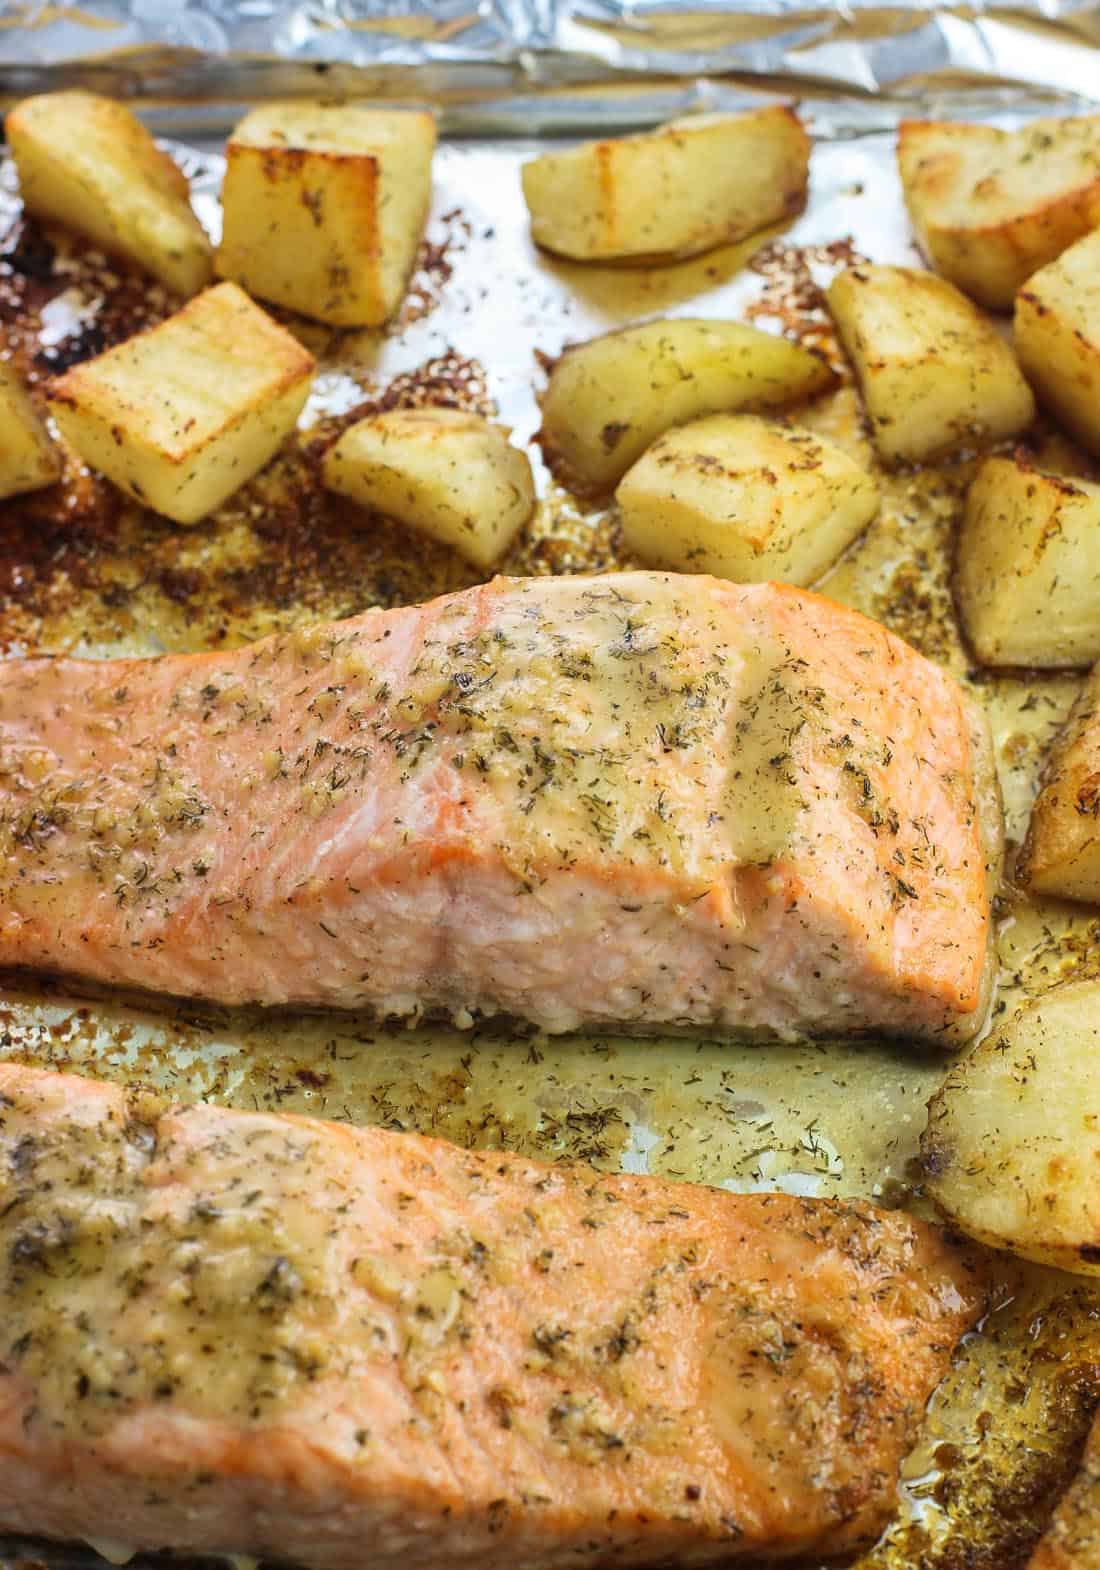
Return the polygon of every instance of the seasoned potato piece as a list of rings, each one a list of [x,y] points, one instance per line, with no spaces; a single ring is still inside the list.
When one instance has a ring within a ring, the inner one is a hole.
[[[874,479],[836,446],[804,430],[774,423],[752,415],[713,415],[674,429],[658,439],[628,472],[615,493],[621,509],[624,544],[645,561],[685,572],[703,572],[741,582],[776,580],[805,585],[814,581],[861,531],[877,510],[878,494]]]
[[[509,443],[507,430],[475,414],[445,407],[390,411],[368,417],[351,426],[325,456],[322,475],[326,486],[455,548],[478,568],[487,569],[505,552],[534,509],[535,495],[531,466],[526,454]]]
[[[991,323],[954,285],[925,272],[884,265],[867,265],[845,270],[833,280],[827,299],[844,346],[856,369],[876,446],[884,459],[921,461],[1015,435],[1025,428],[1034,416],[1034,400],[1010,350]]]
[[[314,367],[313,356],[234,285],[228,282],[205,291],[168,320],[65,372],[50,386],[49,403],[61,431],[84,460],[144,504],[181,523],[193,523],[210,512],[266,464],[293,427],[308,394]]]
[[[921,1148],[928,1190],[938,1207],[963,1231],[984,1242],[1037,1261],[1088,1274],[1100,1274],[1100,981],[1083,981],[1058,987],[1022,1008],[1001,1030],[987,1037],[953,1070],[931,1104]]]
[[[84,91],[67,91],[36,96],[19,103],[6,115],[5,130],[19,176],[21,193],[26,209],[37,217],[61,224],[91,239],[105,251],[146,269],[176,293],[189,297],[205,286],[212,277],[212,247],[191,208],[188,180],[169,155],[158,148],[149,132],[124,105]]]
[[[586,143],[564,152],[544,154],[523,166],[522,182],[536,244],[567,257],[591,261],[621,260],[634,262],[687,257],[743,238],[802,209],[807,193],[810,140],[795,111],[783,105],[743,113],[689,116],[641,134]]]
[[[1040,790],[1032,811],[1026,842],[1017,866],[1016,880],[1038,894],[1100,904],[1100,664],[1092,672],[1046,764]]]
[[[982,664],[997,666],[1028,665],[1055,668],[1087,664],[1100,657],[1100,486],[1039,471],[1020,459],[992,457],[983,462],[971,486],[957,548],[956,591],[965,631]]]
[[[226,172],[222,195],[224,227],[216,258],[217,271],[259,297],[335,326],[375,325],[389,319],[403,297],[424,226],[431,195],[435,121],[427,112],[306,103],[275,103],[253,110],[240,122],[228,140]]]
[[[1100,229],[1066,250],[1058,260],[1034,275],[1016,299],[1015,340],[1018,359],[1041,401],[1083,446],[1100,456]]]
[[[0,498],[42,488],[54,482],[61,473],[60,459],[17,374],[9,364],[0,361]]]
[[[610,491],[656,437],[674,425],[714,412],[781,407],[829,389],[837,379],[824,360],[790,341],[736,322],[667,318],[628,328],[567,348],[555,364],[541,402],[543,421],[540,438],[547,460],[558,476],[577,492],[598,494]]]
[[[980,124],[904,121],[899,130],[897,157],[905,198],[918,242],[932,266],[987,308],[1010,310],[1015,293],[1031,275],[1100,222],[1100,115],[1038,120],[1012,133]]]

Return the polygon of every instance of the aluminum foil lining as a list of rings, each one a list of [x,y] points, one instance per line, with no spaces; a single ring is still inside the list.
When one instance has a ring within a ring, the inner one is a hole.
[[[219,169],[204,135],[217,133],[250,103],[266,96],[344,94],[431,103],[451,135],[496,133],[497,137],[595,134],[706,108],[739,108],[761,91],[800,97],[816,135],[829,146],[816,203],[795,239],[807,243],[848,233],[876,259],[911,260],[892,172],[892,148],[873,136],[912,112],[1014,122],[1005,111],[1051,104],[1086,109],[1100,100],[1100,9],[1090,0],[1023,0],[1012,10],[899,2],[889,9],[851,0],[811,8],[807,0],[692,0],[317,0],[91,0],[83,6],[0,0],[0,101],[75,82],[136,101],[158,130],[185,134],[195,150],[189,168],[211,207]],[[1055,1441],[1044,1408],[1021,1406],[1015,1393],[1033,1381],[1029,1337],[1009,1327],[1002,1351],[981,1337],[963,1350],[958,1385],[906,1467],[899,1517],[859,1570],[891,1570],[918,1562],[940,1570],[992,1551],[982,1526],[948,1519],[935,1503],[940,1449],[981,1459],[971,1435],[971,1406],[996,1411],[1008,1448],[1034,1455]],[[730,1184],[776,1186],[801,1177],[804,1192],[869,1192],[859,1142],[823,1141],[819,1120],[830,1076],[817,1048],[802,1073],[775,1060],[775,1099],[794,1085],[808,1091],[782,1106],[792,1150],[778,1174],[770,1166],[777,1137],[770,1122],[760,1172]],[[869,1080],[866,1101],[878,1115],[861,1119],[878,1181],[887,1173],[881,1145],[901,1172],[912,1149],[936,1065],[914,1065],[910,1075],[866,1052],[841,1064],[835,1104],[851,1104],[854,1067]],[[513,164],[529,150],[483,142],[450,149],[448,167],[463,175],[471,204],[483,202],[495,222],[499,202],[517,200]],[[737,1097],[713,1103],[748,1151],[762,1142],[756,1123],[768,1117],[767,1064],[745,1058]],[[0,1538],[0,1570],[93,1570],[104,1562],[89,1550],[28,1543]],[[1018,978],[1048,973],[1057,943],[1037,919],[1015,925],[1004,960]],[[673,1125],[707,1137],[708,1160],[719,1147],[684,1089],[677,1055],[656,1082],[666,1101],[666,1145]],[[631,1100],[623,1168],[661,1167],[654,1127]],[[602,1091],[586,1061],[562,1065],[561,1083],[603,1115]],[[40,1020],[33,999],[23,1011],[48,1044],[69,1012],[61,1003],[45,1004]],[[1009,741],[1021,734],[1025,695],[1006,691],[997,729]],[[1040,737],[1010,782],[1010,807],[1024,814]],[[668,296],[637,303],[630,314],[698,306],[698,285],[682,299],[672,276]],[[171,1070],[175,1047],[133,1034],[134,1047]],[[87,1031],[85,1067],[94,1067],[105,1043],[99,1030]],[[130,1570],[159,1570],[186,1562],[138,1556]],[[441,314],[415,327],[426,353]],[[1025,1297],[1021,1313],[1029,1333],[1044,1320]],[[1008,1414],[1024,1412],[1033,1425],[1027,1432],[1007,1429]],[[121,1546],[102,1540],[97,1554],[124,1563]],[[490,1071],[476,1087],[488,1106],[496,1086]],[[615,312],[595,295],[586,307],[609,316]],[[1081,952],[1095,946],[1092,932],[1073,938]],[[209,1043],[236,1072],[229,1046]],[[1009,1466],[1000,1498],[1011,1499]],[[646,1083],[661,1066],[651,1055]]]
[[[745,86],[817,96],[837,93],[884,100],[949,106],[974,86],[1084,105],[1100,101],[1100,11],[1093,0],[1019,0],[1010,8],[903,0],[888,7],[869,0],[545,0],[94,0],[62,7],[43,0],[0,0],[0,99],[67,84],[82,84],[123,97],[164,102],[195,105],[235,105],[268,96],[327,93],[430,101],[443,111],[445,129],[467,131],[559,129],[648,122],[686,108],[724,106],[731,98],[730,78]],[[678,80],[677,89],[654,89],[657,78]]]

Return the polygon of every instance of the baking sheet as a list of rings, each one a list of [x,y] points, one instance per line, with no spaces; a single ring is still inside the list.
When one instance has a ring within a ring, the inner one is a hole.
[[[527,141],[445,141],[437,155],[434,212],[405,312],[392,332],[338,334],[286,318],[323,359],[300,442],[209,521],[187,531],[153,518],[71,464],[62,506],[51,492],[0,504],[0,642],[11,654],[39,648],[98,655],[231,646],[273,629],[414,599],[476,579],[456,557],[320,492],[314,445],[365,406],[438,401],[497,412],[527,444],[538,426],[539,353],[653,313],[744,317],[836,352],[818,291],[834,269],[856,255],[914,264],[887,132],[826,137],[815,149],[811,206],[789,229],[673,267],[623,270],[555,262],[531,248],[517,174]],[[861,1042],[749,1048],[720,1041],[513,1037],[499,1031],[383,1030],[356,1016],[311,1018],[75,996],[60,988],[11,981],[0,997],[0,1055],[155,1086],[176,1097],[307,1112],[441,1134],[461,1142],[752,1189],[863,1196],[922,1209],[916,1155],[926,1100],[944,1076],[944,1059],[908,1047]],[[1073,1463],[1093,1401],[1100,1348],[1100,1293],[1054,1272],[1005,1268],[1003,1302],[981,1335],[968,1339],[907,1465],[899,1518],[863,1566],[1011,1570],[1029,1545]],[[951,544],[971,466],[964,462],[921,473],[881,474],[882,515],[818,586],[881,619],[953,671],[985,701],[994,723],[1012,841],[1020,839],[1042,753],[1077,691],[1076,676],[991,677],[975,669],[958,635],[950,593]],[[0,172],[0,317],[32,384],[172,308],[163,291],[20,226],[11,168]],[[1100,971],[1100,917],[1001,898],[1002,1009],[1072,973]],[[631,565],[619,544],[614,510],[586,508],[553,484],[532,448],[542,497],[536,517],[502,566],[513,573],[585,571]],[[873,465],[850,383],[801,416]],[[214,147],[183,152],[203,219],[215,227],[221,163]],[[1037,437],[1044,463],[1091,475],[1090,463],[1051,433]]]

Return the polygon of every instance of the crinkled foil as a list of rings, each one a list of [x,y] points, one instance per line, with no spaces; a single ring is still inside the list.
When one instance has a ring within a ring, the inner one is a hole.
[[[91,0],[85,5],[0,0],[0,101],[61,85],[80,85],[156,105],[165,128],[219,123],[243,103],[270,96],[337,94],[431,101],[440,112],[444,129],[459,132],[560,130],[643,123],[691,108],[736,102],[736,87],[872,100],[871,113],[885,119],[892,103],[956,102],[960,93],[980,86],[1011,98],[1023,94],[1085,104],[1100,99],[1100,12],[1094,0],[1020,0],[1012,7],[905,0],[887,7],[868,0],[839,0],[817,5],[800,0],[358,0]]]

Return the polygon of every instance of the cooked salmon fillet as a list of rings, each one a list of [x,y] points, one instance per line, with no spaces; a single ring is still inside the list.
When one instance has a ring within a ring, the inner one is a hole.
[[[898,1468],[927,1399],[983,1300],[980,1267],[933,1228],[873,1206],[719,1190],[463,1150],[434,1139],[294,1117],[199,1106],[165,1109],[100,1082],[0,1064],[0,1528],[63,1538],[106,1536],[133,1547],[245,1553],[331,1570],[588,1566],[843,1552],[876,1535],[892,1507]]]
[[[862,615],[796,588],[640,572],[599,578],[500,580],[420,606],[371,613],[226,653],[101,662],[49,657],[0,664],[0,962],[231,1003],[371,1008],[386,1016],[510,1014],[551,1032],[586,1026],[699,1027],[781,1033],[862,1029],[931,1035],[980,1022],[991,926],[982,831],[983,765],[959,688],[937,667]]]

